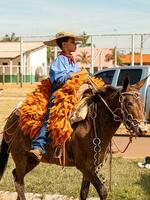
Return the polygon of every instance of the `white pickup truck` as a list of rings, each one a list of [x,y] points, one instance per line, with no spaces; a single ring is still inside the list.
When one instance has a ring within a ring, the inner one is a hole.
[[[128,75],[130,82],[130,84],[134,84],[140,80],[144,79],[146,77],[150,74],[150,66],[127,66],[125,67],[120,67],[110,68],[104,69],[94,74],[96,77],[100,77],[108,84],[110,84],[115,87],[120,87],[122,84],[123,80],[126,75]],[[149,76],[146,82],[140,91],[142,95],[144,98],[145,106],[146,118],[149,122],[150,120],[150,78]]]

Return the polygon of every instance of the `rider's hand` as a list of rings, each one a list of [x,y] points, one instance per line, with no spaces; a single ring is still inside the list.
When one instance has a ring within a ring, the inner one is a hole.
[[[82,71],[72,73],[71,76],[72,77],[79,76],[80,75],[84,75],[88,74],[88,71],[85,69],[80,70]]]
[[[79,72],[82,74],[88,74],[88,71],[85,69],[83,69]]]

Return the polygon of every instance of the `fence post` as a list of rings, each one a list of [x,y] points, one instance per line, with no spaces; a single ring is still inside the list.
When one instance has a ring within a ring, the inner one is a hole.
[[[5,80],[5,69],[3,65],[2,68],[2,82],[4,86]]]
[[[93,45],[93,35],[91,35],[91,64],[90,73],[93,74],[94,72],[94,66],[93,59],[94,59],[93,56],[94,58]]]
[[[16,69],[17,72],[16,73],[16,83],[18,86],[19,80],[19,65],[15,66],[17,67],[17,71]]]
[[[102,65],[102,57],[103,49],[100,49],[99,58],[99,69],[97,70],[102,70],[103,66]]]
[[[32,66],[30,66],[30,72],[31,76],[29,77],[31,77],[30,82],[31,80],[31,84],[33,84],[32,76],[33,76]]]
[[[132,34],[131,37],[131,47],[132,51],[131,58],[131,66],[134,66],[134,34]]]
[[[140,64],[142,67],[143,63],[143,35],[141,35],[141,42],[140,55]]]
[[[12,74],[13,76],[12,69],[12,60],[11,58],[9,64],[10,62],[10,83],[14,82],[12,80]]]
[[[57,58],[58,50],[57,46],[55,47],[54,48],[54,59],[56,59]]]
[[[20,36],[20,87],[22,87],[23,79],[23,40]]]
[[[116,68],[117,64],[117,49],[116,45],[114,49],[115,51],[115,60],[114,65]]]

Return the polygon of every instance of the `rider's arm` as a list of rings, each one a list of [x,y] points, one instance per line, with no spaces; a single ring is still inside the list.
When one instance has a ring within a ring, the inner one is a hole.
[[[71,65],[67,62],[66,58],[58,56],[56,60],[51,64],[50,69],[50,77],[52,84],[55,81],[57,84],[62,85],[69,79],[73,76],[71,75],[79,70],[78,69],[76,65],[76,64]]]

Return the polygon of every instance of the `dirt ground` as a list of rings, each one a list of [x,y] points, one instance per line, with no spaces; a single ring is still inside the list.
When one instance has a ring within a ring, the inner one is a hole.
[[[0,98],[0,131],[1,133],[5,122],[5,120],[20,101],[23,101],[26,95],[26,94],[30,92],[36,88],[37,84],[23,84],[23,86],[21,89],[20,85],[8,83],[4,85],[0,84],[0,93],[1,91]],[[125,153],[119,153],[116,144],[120,150],[124,150],[127,145],[129,140],[127,136],[122,136],[126,134],[126,129],[121,125],[117,132],[117,135],[113,137],[112,143],[112,147],[113,151],[118,153],[114,153],[114,156],[122,156],[128,158],[141,158],[141,159],[146,156],[150,155],[150,137],[149,138],[148,136],[150,136],[150,125],[149,126],[149,133],[148,131],[147,137],[142,137],[141,138],[137,137],[136,140],[134,137],[132,142],[129,146]]]

